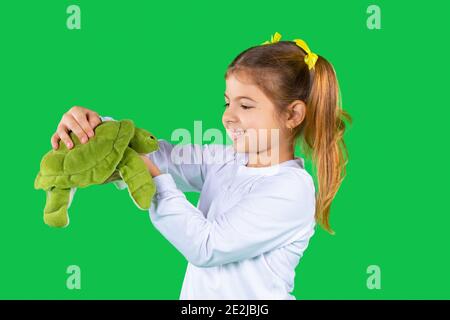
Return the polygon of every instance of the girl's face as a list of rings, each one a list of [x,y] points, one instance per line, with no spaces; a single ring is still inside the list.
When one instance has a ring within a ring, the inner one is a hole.
[[[247,82],[243,82],[234,75],[230,75],[226,80],[225,101],[226,103],[222,121],[227,133],[233,141],[234,148],[237,152],[256,153],[267,152],[267,156],[275,156],[279,149],[287,147],[279,144],[281,142],[288,141],[286,127],[281,125],[277,117],[275,106],[263,92],[255,85]]]

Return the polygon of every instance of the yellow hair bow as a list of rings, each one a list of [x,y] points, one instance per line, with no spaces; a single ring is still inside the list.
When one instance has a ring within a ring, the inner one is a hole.
[[[304,41],[300,39],[296,39],[293,41],[307,53],[307,55],[305,55],[305,63],[308,65],[309,69],[313,69],[318,58],[318,57],[319,56],[314,53],[312,53],[305,41]]]
[[[312,52],[309,48],[305,41],[304,41],[300,39],[295,39],[294,42],[307,53],[305,56],[304,60],[305,62],[308,66],[309,70],[313,69],[317,60],[318,60],[318,55]],[[277,32],[274,32],[276,33],[272,36],[270,41],[266,41],[262,43],[263,45],[268,44],[279,42],[281,38],[281,34]]]
[[[273,43],[279,42],[279,41],[281,38],[281,34],[277,33],[279,32],[274,32],[276,33],[272,36],[271,35],[271,40],[269,41],[265,41],[263,44],[263,45]]]

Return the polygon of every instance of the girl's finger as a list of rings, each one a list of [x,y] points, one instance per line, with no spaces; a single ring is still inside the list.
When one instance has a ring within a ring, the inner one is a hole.
[[[71,149],[73,147],[73,143],[71,139],[66,130],[68,129],[63,125],[60,125],[57,130],[57,133],[59,137],[64,143],[67,147],[69,149]]]
[[[98,125],[102,123],[101,119],[98,114],[93,112],[89,112],[87,115],[87,118],[90,125],[92,129],[95,129]],[[95,130],[94,133],[95,135]]]
[[[53,149],[55,149],[55,150],[59,148],[59,143],[58,143],[60,139],[60,138],[57,132],[56,132],[52,135],[51,140],[51,144]]]
[[[87,119],[87,113],[83,112],[79,109],[74,109],[70,113],[84,132],[88,137],[92,137],[94,134],[93,129]]]
[[[85,143],[88,141],[88,137],[77,121],[73,118],[73,116],[69,114],[70,115],[65,116],[64,123],[68,130],[67,129],[67,133],[69,130],[73,131],[80,141],[81,143]]]

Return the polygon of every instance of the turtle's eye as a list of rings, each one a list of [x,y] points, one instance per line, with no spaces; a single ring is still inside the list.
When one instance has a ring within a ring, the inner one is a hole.
[[[156,138],[154,136],[150,136],[150,138],[154,140]]]

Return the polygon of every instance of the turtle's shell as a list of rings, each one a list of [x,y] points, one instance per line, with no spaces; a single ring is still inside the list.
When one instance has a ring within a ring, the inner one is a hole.
[[[71,138],[74,143],[74,147],[69,151],[61,140],[58,149],[49,151],[43,158],[40,165],[40,171],[35,180],[35,188],[48,190],[54,187],[62,188],[85,187],[94,184],[101,184],[112,175],[121,159],[130,141],[134,135],[135,128],[134,123],[130,120],[124,120],[120,121],[106,121],[102,123],[95,128],[95,136],[89,139],[88,143],[81,144],[76,136],[72,131],[70,134]]]

